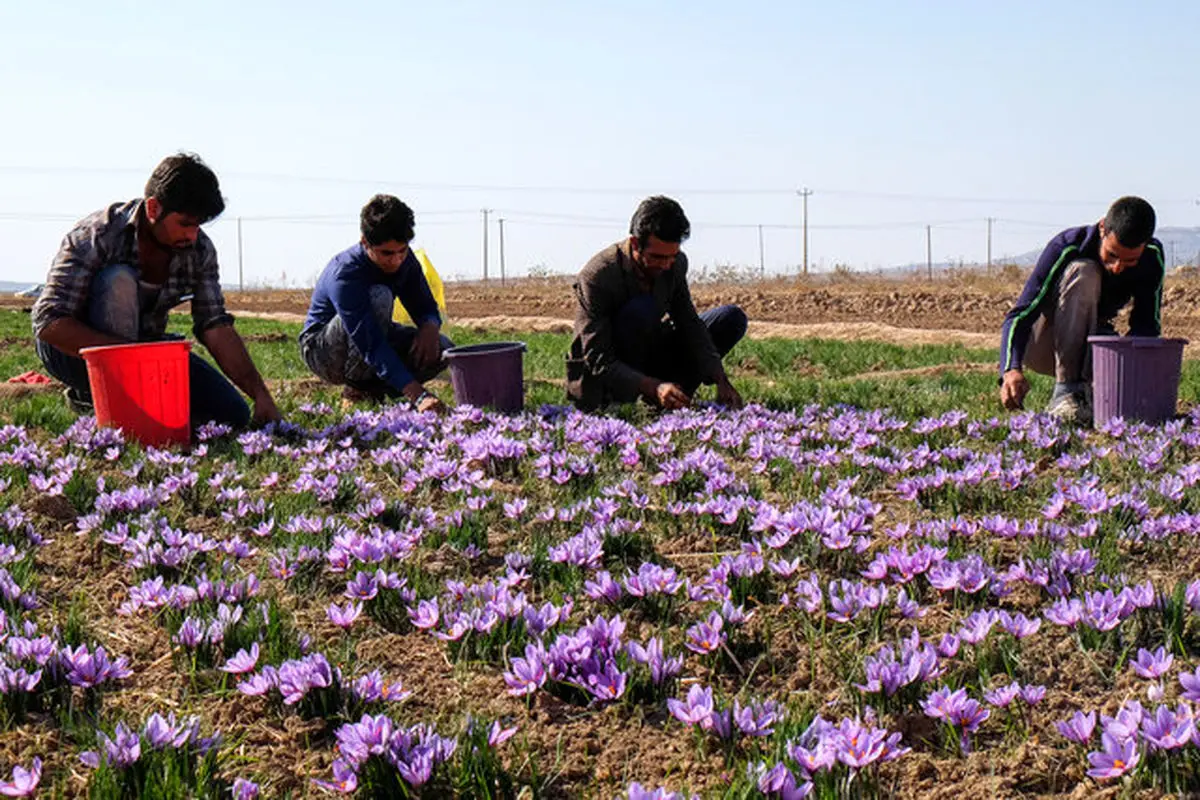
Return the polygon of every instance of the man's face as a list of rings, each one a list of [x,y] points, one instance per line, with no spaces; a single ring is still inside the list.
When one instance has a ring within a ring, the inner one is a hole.
[[[409,243],[393,240],[389,240],[378,245],[371,245],[364,241],[363,245],[371,261],[385,273],[393,273],[397,271],[406,258],[409,252]]]
[[[1114,274],[1119,274],[1131,267],[1135,266],[1143,253],[1145,244],[1132,248],[1124,246],[1120,243],[1115,233],[1106,230],[1102,221],[1099,228],[1102,235],[1100,246],[1100,258],[1105,269]]]
[[[681,242],[665,242],[651,234],[644,248],[640,246],[636,237],[630,238],[631,255],[636,264],[650,277],[656,277],[672,268],[681,249]]]
[[[149,223],[152,236],[163,248],[182,250],[193,246],[198,238],[201,222],[197,216],[180,212],[172,212],[164,213],[161,204],[156,198],[148,198],[146,202],[146,218]]]

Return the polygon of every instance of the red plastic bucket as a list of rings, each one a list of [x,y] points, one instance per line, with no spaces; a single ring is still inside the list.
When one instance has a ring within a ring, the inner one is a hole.
[[[79,352],[87,364],[90,387],[98,425],[122,428],[126,435],[145,445],[159,447],[171,444],[187,444],[190,440],[190,400],[189,343],[185,341],[163,341],[85,348]]]
[[[1102,336],[1092,336],[1088,338],[1092,353],[1094,425],[1100,426],[1115,417],[1155,424],[1169,420],[1175,416],[1182,365],[1183,349],[1188,340],[1178,338]]]
[[[449,348],[444,354],[449,364],[450,376],[456,403],[488,408],[504,412],[519,412],[524,406],[523,357],[526,346],[524,342],[496,342]]]

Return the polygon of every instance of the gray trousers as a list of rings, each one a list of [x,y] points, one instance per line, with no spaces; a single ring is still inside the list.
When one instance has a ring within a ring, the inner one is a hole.
[[[334,316],[324,327],[306,332],[299,341],[301,356],[311,371],[319,378],[335,385],[346,385],[362,390],[397,395],[396,391],[379,378],[373,367],[368,364],[349,336],[339,316]],[[392,320],[394,298],[390,290],[382,286],[372,286],[370,292],[372,314],[376,322],[386,333],[389,343],[417,381],[423,383],[444,370],[447,364],[444,359],[424,370],[416,370],[411,358],[411,348],[418,332],[416,327],[396,324]],[[448,338],[442,334],[439,345],[443,352],[454,345]]]
[[[1091,362],[1088,336],[1096,333],[1103,268],[1096,260],[1080,259],[1068,263],[1053,296],[1046,300],[1044,313],[1034,324],[1023,358],[1024,367],[1037,373],[1055,376],[1057,383],[1077,383],[1091,381]]]

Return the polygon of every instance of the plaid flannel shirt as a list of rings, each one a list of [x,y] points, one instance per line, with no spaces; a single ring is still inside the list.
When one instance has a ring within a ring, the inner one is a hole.
[[[136,225],[142,199],[112,205],[83,219],[66,235],[52,264],[45,286],[33,308],[32,321],[35,335],[39,335],[48,324],[59,318],[86,320],[91,284],[97,273],[108,265],[125,264],[138,269]],[[153,307],[142,308],[139,323],[139,341],[155,340],[164,337],[170,309],[179,304],[182,296],[192,293],[191,307],[194,334],[198,340],[209,329],[233,323],[234,319],[225,309],[215,248],[208,236],[201,230],[193,247],[173,253],[168,269],[168,277]]]

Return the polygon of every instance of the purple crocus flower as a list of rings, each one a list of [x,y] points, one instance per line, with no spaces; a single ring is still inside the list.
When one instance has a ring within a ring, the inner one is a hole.
[[[706,621],[698,623],[687,630],[685,645],[689,650],[699,654],[706,654],[714,651],[721,647],[725,640],[725,635],[722,630],[724,621],[718,612],[712,612]]]
[[[276,668],[268,666],[264,668],[260,674],[248,678],[236,684],[238,691],[248,696],[261,696],[266,694],[278,685],[278,674]]]
[[[518,726],[513,726],[509,728],[503,728],[499,720],[495,720],[489,729],[488,736],[488,742],[489,746],[494,748],[505,742],[518,732]]]
[[[1142,721],[1142,732],[1145,739],[1153,748],[1161,750],[1173,750],[1182,747],[1191,741],[1195,732],[1194,722],[1191,710],[1181,704],[1176,712],[1165,706],[1159,706],[1152,715],[1147,715]]]
[[[249,653],[244,649],[240,649],[237,654],[227,660],[225,664],[219,668],[223,671],[232,674],[241,674],[253,671],[256,667],[260,652],[259,643],[253,642]]]
[[[260,789],[258,783],[240,777],[235,779],[231,788],[231,792],[233,800],[257,800]]]
[[[375,575],[360,571],[353,580],[347,582],[344,594],[347,598],[361,600],[372,600],[378,593],[379,583]]]
[[[1096,713],[1092,711],[1085,714],[1077,710],[1070,720],[1064,721],[1056,721],[1055,725],[1057,730],[1064,738],[1077,743],[1086,744],[1090,739],[1094,731],[1096,723]]]
[[[344,606],[340,606],[335,603],[331,603],[326,610],[327,619],[335,625],[343,629],[349,629],[360,617],[363,607],[362,603],[357,601],[348,601]]]
[[[1143,648],[1139,648],[1136,659],[1129,662],[1134,672],[1141,677],[1152,680],[1158,679],[1169,670],[1173,662],[1173,656],[1166,651],[1165,647],[1160,646],[1152,652]]]
[[[984,691],[983,696],[984,700],[991,705],[998,708],[1005,708],[1013,701],[1022,690],[1022,688],[1019,683],[1015,682],[1004,686]]]
[[[713,693],[711,688],[702,687],[698,684],[690,687],[685,702],[671,697],[667,702],[668,711],[681,722],[689,726],[706,724],[713,713],[714,709]]]
[[[753,702],[743,707],[739,701],[735,700],[733,710],[733,719],[739,730],[747,736],[760,737],[770,736],[774,731],[773,725],[778,721],[780,708],[777,702],[770,700],[759,702]]]
[[[9,797],[26,797],[35,793],[41,778],[42,768],[42,761],[40,757],[35,757],[28,770],[19,765],[14,766],[9,781],[0,780],[0,794]]]
[[[627,800],[688,800],[682,793],[671,792],[663,788],[652,789],[644,787],[639,782],[631,782],[626,790]],[[697,796],[693,795],[692,800],[696,800]]]
[[[1184,690],[1182,694],[1183,698],[1192,702],[1200,702],[1200,667],[1198,667],[1192,672],[1184,672],[1179,675],[1179,681]]]
[[[436,600],[423,600],[418,602],[416,609],[409,609],[409,618],[415,628],[426,630],[437,626],[439,618],[439,607]]]
[[[539,644],[528,644],[525,649],[525,656],[511,659],[510,664],[510,671],[505,672],[503,676],[510,695],[522,696],[532,694],[545,683],[547,676],[545,660],[546,656],[545,650]]]
[[[1135,767],[1140,759],[1136,738],[1118,739],[1106,731],[1102,736],[1102,750],[1088,753],[1088,760],[1093,767],[1086,772],[1091,777],[1101,780],[1105,780],[1119,777]]]
[[[1040,702],[1044,697],[1046,693],[1046,687],[1039,685],[1027,685],[1020,688],[1020,696],[1025,703],[1032,706]]]

